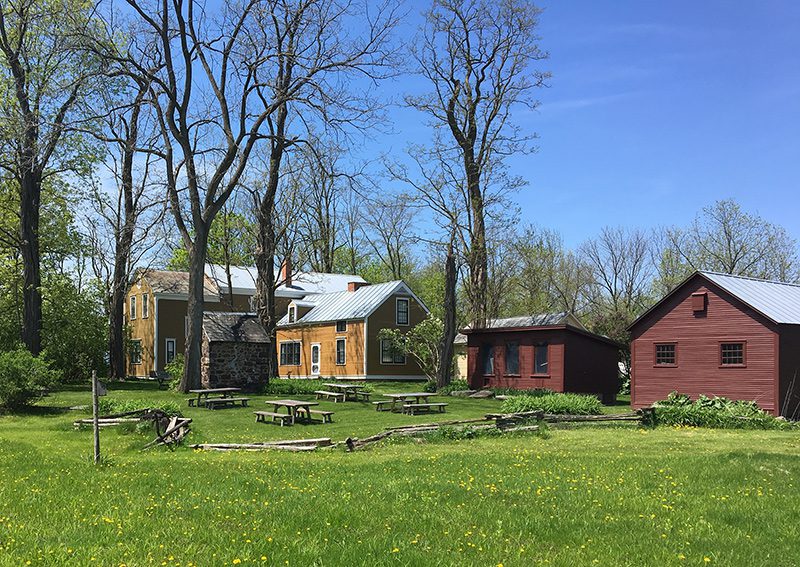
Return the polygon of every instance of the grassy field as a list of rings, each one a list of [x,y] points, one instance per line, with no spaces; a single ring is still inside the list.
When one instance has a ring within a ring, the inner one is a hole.
[[[532,435],[452,441],[395,442],[357,453],[326,451],[308,454],[195,452],[190,449],[139,451],[148,438],[135,433],[103,432],[104,467],[90,465],[91,432],[73,430],[71,422],[84,414],[57,409],[88,402],[86,391],[54,393],[31,414],[0,417],[0,565],[286,565],[723,565],[800,565],[800,436],[795,432],[723,431],[692,429],[641,430],[631,427],[584,427]],[[214,411],[187,408],[186,414],[194,419],[192,441],[245,441],[328,436],[337,440],[379,432],[385,426],[431,419],[375,412],[370,404],[321,404],[336,411],[333,424],[284,427],[254,423],[252,408]],[[449,418],[478,416],[499,409],[498,401],[449,399]],[[182,400],[186,397],[135,385],[109,393],[115,397]],[[418,389],[418,385],[380,386],[383,390]]]

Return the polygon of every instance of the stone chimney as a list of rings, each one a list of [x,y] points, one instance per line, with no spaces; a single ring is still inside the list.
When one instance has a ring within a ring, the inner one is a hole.
[[[285,286],[290,287],[292,284],[292,265],[291,258],[287,257],[281,264],[280,273],[280,280]]]
[[[348,292],[354,292],[360,288],[363,287],[370,285],[369,283],[365,282],[348,282]]]

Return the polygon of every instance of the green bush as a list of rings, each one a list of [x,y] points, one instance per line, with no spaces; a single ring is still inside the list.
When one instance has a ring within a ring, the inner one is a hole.
[[[438,393],[445,395],[449,395],[451,393],[455,391],[469,390],[470,389],[469,385],[466,380],[454,380],[449,384],[438,390]]]
[[[749,401],[734,401],[721,397],[710,398],[702,395],[693,402],[688,395],[672,392],[666,399],[655,403],[656,411],[656,424],[661,425],[707,427],[719,428],[740,429],[782,429],[795,426],[789,422],[775,417],[759,408],[755,402]]]
[[[433,393],[437,392],[437,384],[436,380],[430,380],[426,381],[423,387],[423,391]]]
[[[505,388],[490,388],[495,395],[517,396],[522,395],[533,396],[538,397],[555,393],[552,390],[544,388],[527,389]]]
[[[590,395],[567,393],[548,393],[538,394],[532,395],[518,395],[511,397],[503,402],[502,411],[506,413],[512,413],[541,410],[546,413],[555,414],[584,415],[597,415],[602,413],[602,405],[597,397]]]
[[[158,401],[139,399],[123,400],[106,397],[102,397],[99,401],[99,411],[100,415],[113,415],[147,408],[158,409],[171,416],[181,416],[182,412],[179,403],[172,401]]]
[[[270,381],[262,390],[263,394],[282,395],[313,395],[315,390],[324,390],[323,384],[322,380],[313,379],[287,379],[277,378]]]
[[[16,350],[0,353],[0,407],[11,409],[18,409],[28,405],[43,395],[46,389],[56,384],[61,379],[61,373],[52,369],[47,361],[42,357],[33,357],[27,349],[20,348]]]

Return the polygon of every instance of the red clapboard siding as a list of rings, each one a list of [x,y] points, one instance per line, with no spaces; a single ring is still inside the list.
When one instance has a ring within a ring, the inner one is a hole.
[[[634,408],[646,407],[675,391],[696,397],[702,394],[709,396],[723,396],[733,399],[754,400],[765,410],[777,413],[778,340],[776,326],[729,294],[715,287],[700,276],[690,280],[667,301],[634,325],[632,332],[632,404]],[[719,343],[746,341],[746,368],[720,368]],[[654,367],[654,344],[661,342],[676,342],[677,365],[673,367]],[[693,308],[692,293],[707,293],[706,310],[696,314]]]

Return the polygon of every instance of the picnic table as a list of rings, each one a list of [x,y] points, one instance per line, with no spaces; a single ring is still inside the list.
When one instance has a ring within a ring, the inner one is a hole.
[[[411,393],[402,393],[382,394],[391,400],[391,411],[396,411],[396,402],[401,402],[401,408],[402,410],[402,405],[411,400],[415,400],[415,404],[428,403],[429,397],[438,395],[436,393],[424,392],[413,392]]]
[[[294,424],[298,418],[311,422],[311,406],[316,406],[320,403],[313,401],[306,401],[287,399],[281,400],[267,400],[264,404],[273,406],[273,410],[272,414],[280,414],[279,409],[286,408],[291,424]],[[303,417],[297,414],[305,414]]]
[[[350,399],[358,400],[360,390],[364,386],[360,384],[330,383],[324,383],[323,386],[327,387],[334,391],[343,393],[345,400]]]
[[[228,398],[233,397],[233,394],[241,391],[241,388],[229,387],[225,387],[223,388],[201,389],[195,389],[189,390],[189,393],[197,394],[197,398],[192,398],[188,400],[188,404],[190,407],[195,406],[200,407],[206,404],[204,400],[208,400],[210,396],[215,395],[221,398]]]

